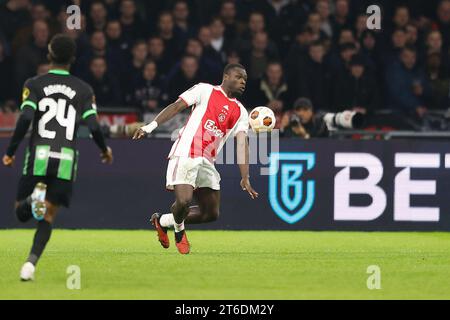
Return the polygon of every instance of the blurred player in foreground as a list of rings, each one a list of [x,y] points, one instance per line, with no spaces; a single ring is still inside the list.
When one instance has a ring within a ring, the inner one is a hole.
[[[169,248],[168,228],[174,227],[175,231],[175,240],[178,251],[182,254],[187,254],[191,251],[185,230],[185,224],[196,224],[214,221],[219,217],[220,195],[220,176],[214,166],[214,161],[227,139],[231,136],[237,138],[237,158],[242,180],[240,184],[241,188],[248,193],[253,200],[259,195],[252,187],[249,180],[249,152],[247,136],[248,128],[248,114],[243,105],[235,98],[244,92],[247,79],[247,72],[241,64],[229,64],[224,69],[222,85],[218,86],[202,83],[197,84],[180,95],[178,100],[168,106],[160,112],[153,122],[138,129],[134,135],[133,139],[140,139],[157,128],[161,124],[169,120],[182,110],[192,106],[191,114],[186,124],[180,131],[179,135],[170,152],[166,180],[166,188],[175,192],[175,202],[171,208],[171,213],[166,214],[154,213],[151,218],[151,222],[155,226],[161,245],[165,248]],[[194,197],[198,206],[190,206]]]
[[[14,163],[16,150],[28,131],[29,126],[33,121],[33,127],[28,147],[26,151],[23,173],[19,183],[17,199],[15,206],[17,218],[24,223],[33,217],[38,221],[33,243],[27,262],[22,267],[20,276],[23,281],[34,280],[35,267],[51,235],[53,222],[60,206],[69,207],[72,191],[72,186],[76,176],[78,153],[75,148],[79,122],[84,121],[91,131],[94,140],[101,150],[101,158],[103,163],[112,163],[113,158],[111,149],[107,147],[97,121],[95,99],[92,88],[87,84],[69,73],[70,65],[75,61],[76,43],[66,35],[56,35],[51,41],[48,47],[48,58],[51,64],[51,69],[47,74],[28,79],[24,85],[22,97],[21,112],[17,125],[9,146],[3,158],[3,165],[11,167]]]

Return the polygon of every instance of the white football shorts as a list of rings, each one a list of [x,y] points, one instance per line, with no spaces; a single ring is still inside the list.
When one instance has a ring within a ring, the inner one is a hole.
[[[203,157],[190,158],[188,157],[173,157],[169,160],[166,177],[166,188],[169,190],[174,190],[174,185],[185,184],[191,185],[195,188],[202,188],[206,187],[215,190],[220,190],[220,176],[215,167],[210,161]]]

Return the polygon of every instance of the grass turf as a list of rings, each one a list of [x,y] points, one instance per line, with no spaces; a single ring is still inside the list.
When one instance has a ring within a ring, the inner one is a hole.
[[[192,245],[192,253],[186,257],[177,253],[171,236],[171,248],[164,250],[157,241],[155,233],[149,231],[69,230],[55,230],[45,253],[38,266],[35,282],[23,283],[18,280],[19,270],[29,251],[34,230],[1,230],[0,235],[0,299],[450,299],[450,233],[310,232],[189,231],[188,235]],[[69,290],[66,286],[67,276],[66,270],[69,265],[78,265],[81,269],[81,290]],[[378,265],[381,270],[381,290],[369,290],[366,286],[368,265]]]

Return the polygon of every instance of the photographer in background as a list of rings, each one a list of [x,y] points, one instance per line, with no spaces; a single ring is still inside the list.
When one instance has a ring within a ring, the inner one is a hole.
[[[301,97],[297,99],[294,104],[292,113],[285,113],[282,120],[280,131],[281,137],[297,137],[305,139],[320,137],[329,137],[329,131],[323,118],[323,114],[315,114],[312,103],[309,99]]]

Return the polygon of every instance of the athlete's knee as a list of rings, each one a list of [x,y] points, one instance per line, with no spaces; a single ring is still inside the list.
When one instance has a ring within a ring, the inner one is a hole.
[[[190,205],[192,201],[192,197],[181,197],[177,198],[175,205],[178,209],[188,210]]]

